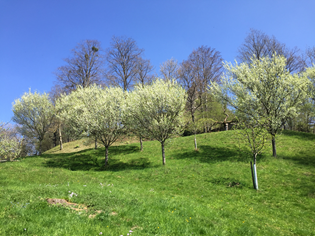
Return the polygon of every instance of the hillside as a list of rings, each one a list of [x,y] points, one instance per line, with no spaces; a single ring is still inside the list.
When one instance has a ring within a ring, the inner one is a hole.
[[[253,190],[248,154],[241,152],[234,138],[234,131],[197,135],[198,151],[194,150],[193,136],[174,138],[166,145],[166,166],[162,166],[161,147],[157,141],[144,141],[144,150],[140,152],[138,143],[125,144],[126,140],[109,148],[109,166],[104,169],[104,148],[94,149],[83,149],[81,142],[67,143],[62,153],[56,148],[48,151],[40,157],[29,157],[16,162],[0,164],[0,200],[1,235],[21,235],[26,233],[31,235],[126,235],[131,230],[133,235],[314,235],[315,229],[315,172],[315,135],[288,131],[277,137],[277,158],[272,157],[271,144],[268,143],[265,151],[258,159],[257,168],[260,191]],[[57,201],[64,201],[62,205],[51,205]],[[82,149],[76,148],[78,144]]]

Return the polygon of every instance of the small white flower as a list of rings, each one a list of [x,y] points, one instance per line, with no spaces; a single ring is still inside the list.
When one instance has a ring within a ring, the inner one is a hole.
[[[110,193],[112,192],[110,191],[109,191]]]
[[[134,231],[131,230],[128,232],[132,233]]]
[[[26,231],[26,228],[23,229]]]
[[[85,187],[86,187],[86,185],[82,185]]]
[[[100,232],[99,235],[102,235],[102,232]]]

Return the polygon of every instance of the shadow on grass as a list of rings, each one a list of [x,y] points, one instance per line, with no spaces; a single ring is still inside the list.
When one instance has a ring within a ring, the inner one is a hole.
[[[283,130],[283,135],[296,138],[301,139],[308,140],[310,141],[315,140],[315,134],[302,132],[286,130]]]
[[[109,158],[108,165],[104,168],[105,160],[105,152],[104,148],[96,149],[88,149],[73,153],[49,154],[43,154],[42,157],[49,158],[43,165],[47,167],[62,168],[67,169],[75,171],[81,170],[82,171],[118,171],[130,169],[138,169],[151,168],[155,167],[149,160],[148,158],[138,158],[130,160],[126,162],[122,161],[118,158],[115,158],[115,156],[124,155],[136,152],[139,152],[139,148],[135,146],[114,146],[109,148]]]
[[[309,166],[315,167],[315,155],[311,156],[309,155],[311,154],[303,152],[299,152],[294,155],[295,156],[291,156],[285,155],[287,156],[281,156],[282,159],[287,160],[291,160],[295,162],[297,164]]]
[[[212,163],[224,161],[239,162],[248,162],[252,160],[250,155],[240,151],[237,147],[233,148],[229,147],[225,148],[219,147],[215,147],[208,145],[202,145],[198,146],[198,151],[193,150],[189,152],[185,152],[176,154],[173,154],[174,158],[177,159],[194,159],[204,163]],[[260,160],[264,156],[258,156],[256,160]]]

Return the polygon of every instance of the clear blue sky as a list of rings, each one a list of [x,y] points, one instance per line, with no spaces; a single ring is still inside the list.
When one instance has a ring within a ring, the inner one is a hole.
[[[315,0],[309,0],[179,0],[55,0],[0,0],[0,121],[8,122],[13,115],[12,110],[12,102],[29,90],[41,92],[49,92],[55,80],[54,71],[60,66],[64,65],[63,59],[70,56],[71,49],[79,42],[86,39],[95,39],[100,41],[103,48],[107,48],[113,35],[131,37],[136,41],[139,47],[145,49],[145,58],[150,59],[157,72],[161,63],[173,57],[180,62],[188,57],[192,50],[202,45],[207,45],[221,52],[223,59],[227,61],[234,61],[238,48],[243,42],[250,28],[260,30],[269,35],[274,35],[279,41],[284,43],[289,47],[297,46],[302,50],[315,45]]]

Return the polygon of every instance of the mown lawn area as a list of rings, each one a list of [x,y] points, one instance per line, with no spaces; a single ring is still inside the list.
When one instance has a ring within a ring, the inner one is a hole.
[[[193,136],[174,138],[166,145],[166,166],[162,165],[161,147],[159,141],[144,141],[144,150],[140,152],[138,143],[125,144],[109,147],[109,166],[104,168],[104,148],[80,150],[75,149],[76,141],[65,146],[69,153],[58,152],[56,148],[40,156],[23,158],[15,162],[0,163],[0,235],[105,235],[126,236],[131,229],[133,235],[290,235],[315,235],[315,135],[288,131],[284,131],[277,139],[277,158],[272,157],[271,142],[267,144],[264,154],[259,156],[257,164],[259,191],[253,189],[251,180],[250,157],[241,152],[233,137],[234,131],[197,135],[198,151],[194,150]],[[47,199],[57,198],[81,205],[86,210],[76,210],[70,207],[48,204]]]

